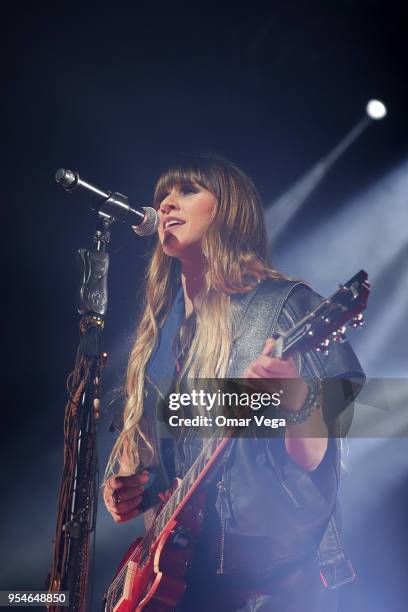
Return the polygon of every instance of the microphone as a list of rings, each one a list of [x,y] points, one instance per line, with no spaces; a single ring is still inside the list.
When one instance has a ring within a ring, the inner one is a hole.
[[[62,185],[64,189],[70,192],[78,188],[84,189],[94,197],[97,202],[92,208],[98,212],[101,216],[113,220],[119,220],[131,225],[136,234],[143,236],[150,236],[156,232],[159,224],[159,218],[156,210],[151,207],[132,208],[127,197],[117,192],[105,191],[98,188],[80,178],[79,174],[70,170],[59,168],[56,173],[55,178],[56,182]]]

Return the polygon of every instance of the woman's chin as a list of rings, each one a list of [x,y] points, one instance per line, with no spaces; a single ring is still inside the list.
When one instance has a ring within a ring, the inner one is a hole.
[[[167,256],[171,257],[180,258],[182,255],[184,249],[183,249],[179,243],[177,244],[171,244],[170,241],[167,241],[162,245],[163,251]]]
[[[202,253],[202,248],[201,243],[192,243],[190,242],[186,244],[181,242],[174,236],[168,235],[162,244],[163,251],[167,256],[177,258],[182,261],[194,261],[197,257],[197,253]]]

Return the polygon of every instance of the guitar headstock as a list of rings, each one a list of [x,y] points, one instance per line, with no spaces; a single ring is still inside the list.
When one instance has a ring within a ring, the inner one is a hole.
[[[346,329],[345,324],[349,323],[352,328],[361,327],[364,322],[362,312],[366,307],[370,290],[367,273],[362,270],[345,283],[340,285],[338,290],[330,297],[321,301],[317,307],[300,321],[284,335],[284,347],[281,355],[285,358],[294,351],[307,352],[314,349],[327,355],[331,343],[344,342]]]

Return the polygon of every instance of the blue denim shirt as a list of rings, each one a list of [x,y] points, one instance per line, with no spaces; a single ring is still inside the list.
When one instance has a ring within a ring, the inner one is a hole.
[[[160,330],[158,340],[156,346],[148,363],[146,372],[151,381],[166,395],[176,374],[176,364],[173,349],[174,340],[178,332],[185,315],[185,309],[183,289],[180,287],[170,312],[164,324]],[[169,387],[165,388],[168,383]]]

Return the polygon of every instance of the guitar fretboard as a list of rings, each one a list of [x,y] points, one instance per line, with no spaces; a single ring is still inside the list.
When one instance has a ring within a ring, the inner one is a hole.
[[[214,437],[209,439],[196,459],[169,500],[158,517],[154,532],[155,537],[159,536],[172,516],[180,505],[182,501],[186,498],[194,484],[199,480],[200,475],[204,469],[223,439],[218,437]]]

